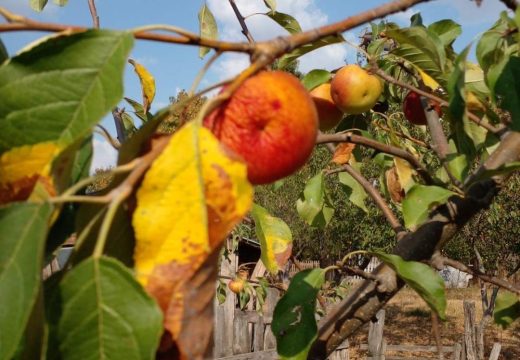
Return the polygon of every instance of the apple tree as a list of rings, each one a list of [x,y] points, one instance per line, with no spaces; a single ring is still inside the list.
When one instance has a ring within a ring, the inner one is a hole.
[[[291,205],[316,236],[307,241],[317,241],[329,225],[344,223],[356,230],[344,206],[355,206],[360,221],[387,222],[386,230],[372,233],[380,241],[343,249],[330,267],[298,272],[277,304],[272,325],[280,358],[323,359],[372,317],[406,284],[416,291],[442,320],[445,316],[446,302],[443,282],[432,268],[448,264],[471,272],[501,289],[494,318],[504,326],[520,316],[520,287],[445,257],[441,251],[466,223],[491,206],[520,164],[520,78],[519,36],[520,18],[515,1],[502,1],[509,9],[474,45],[478,65],[467,60],[472,44],[458,54],[452,45],[463,29],[450,18],[426,25],[417,14],[407,28],[381,19],[427,0],[396,0],[316,29],[303,31],[293,16],[277,11],[276,1],[265,1],[265,15],[287,30],[287,35],[258,43],[235,1],[229,1],[245,35],[244,42],[219,41],[216,21],[206,4],[199,11],[200,34],[170,25],[151,25],[123,31],[100,29],[94,1],[89,2],[94,28],[41,22],[15,14],[0,6],[0,32],[35,30],[52,33],[11,56],[0,46],[0,359],[25,358],[161,358],[206,359],[212,352],[213,302],[222,247],[227,236],[249,213],[262,246],[262,261],[274,276],[285,266],[293,250],[291,230],[283,220],[266,210],[269,204],[253,203],[253,184],[278,181],[303,165],[308,177]],[[198,47],[200,58],[209,57],[191,89],[154,115],[149,111],[155,95],[154,79],[147,69],[128,57],[135,41],[152,41]],[[332,72],[318,69],[300,75],[294,65],[299,57],[318,48],[346,41],[341,33],[365,25],[360,44],[352,44],[359,52],[358,62]],[[101,131],[118,149],[118,164],[105,175],[113,178],[107,187],[90,195],[84,191],[98,179],[89,173],[93,133]],[[316,303],[327,272],[332,270],[360,275],[366,279],[316,322]],[[197,91],[202,76],[221,54],[232,51],[250,55],[250,66],[234,78]],[[129,60],[142,84],[142,100],[126,99],[133,111],[129,112],[115,108],[123,98],[123,70]],[[42,267],[72,234],[76,234],[74,249],[63,269],[42,282]],[[383,263],[371,274],[349,261],[360,254],[378,257]],[[111,111],[117,124],[117,141],[98,124]],[[304,164],[317,146],[324,161]],[[48,1],[31,1],[31,5],[41,11]],[[214,89],[221,89],[217,96],[206,97]]]

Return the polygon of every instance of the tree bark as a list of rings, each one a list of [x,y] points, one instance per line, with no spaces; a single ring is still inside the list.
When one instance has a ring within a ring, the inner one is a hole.
[[[466,191],[466,197],[453,196],[444,204],[432,211],[428,219],[415,231],[404,236],[392,251],[406,260],[422,261],[429,260],[436,250],[441,249],[455,234],[463,225],[481,210],[487,208],[497,193],[505,177],[497,175],[490,179],[483,180],[475,183]],[[372,319],[379,309],[383,307],[404,285],[392,269],[385,265],[380,265],[374,272],[382,278],[379,284],[371,280],[365,280],[344,299],[329,311],[328,315],[320,321],[318,336],[309,353],[309,359],[323,359],[364,324]],[[503,135],[500,145],[479,170],[477,175],[486,170],[496,169],[503,165],[520,159],[520,132],[509,132]]]

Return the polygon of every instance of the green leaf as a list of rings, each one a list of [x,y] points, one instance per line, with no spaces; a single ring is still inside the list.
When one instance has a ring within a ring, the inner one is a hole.
[[[198,14],[200,34],[202,38],[214,39],[218,39],[218,31],[217,24],[213,15],[205,3],[201,8]],[[204,47],[200,47],[199,52],[199,57],[202,58],[210,51],[210,48]]]
[[[417,292],[429,306],[442,320],[446,319],[445,311],[447,306],[444,281],[438,273],[429,266],[420,262],[410,261],[406,261],[399,256],[377,252],[371,253],[376,256],[382,261],[392,268],[403,281]]]
[[[0,153],[13,147],[38,143],[46,141],[53,141],[65,146],[87,136],[93,127],[121,99],[123,90],[122,81],[126,58],[133,44],[133,36],[127,32],[91,30],[70,35],[63,35],[52,37],[12,58],[0,67],[0,125],[2,129],[0,133]]]
[[[508,28],[507,22],[503,19],[500,19],[487,31],[482,35],[477,45],[476,54],[478,61],[485,73],[491,66],[501,61],[504,57],[504,52],[507,46],[507,42],[503,35]]]
[[[49,0],[30,0],[30,5],[32,9],[39,12],[43,10],[46,5],[48,1]]]
[[[64,6],[68,4],[68,0],[53,0],[54,3],[60,6]]]
[[[128,113],[124,112],[120,115],[122,120],[126,138],[130,138],[137,130],[137,129],[132,118]]]
[[[222,305],[226,300],[227,295],[226,288],[226,284],[223,280],[219,279],[217,287],[216,295],[219,305]]]
[[[152,118],[152,116],[149,112],[145,113],[143,105],[136,101],[127,97],[124,97],[125,101],[132,106],[135,115],[144,122],[146,122]]]
[[[387,35],[397,41],[400,45],[391,53],[397,56],[409,61],[416,66],[424,71],[442,85],[446,86],[446,80],[444,74],[446,63],[446,54],[443,43],[436,34],[423,27],[413,27],[401,29],[392,29],[387,31]]]
[[[265,5],[270,9],[273,14],[276,12],[276,0],[264,0]]]
[[[251,297],[249,291],[245,290],[247,289],[245,288],[238,294],[239,300],[239,306],[241,310],[245,310],[249,302]]]
[[[283,13],[275,11],[274,12],[268,13],[266,15],[277,23],[291,34],[294,34],[302,31],[301,27],[297,20],[293,17],[290,15]]]
[[[6,48],[4,44],[0,38],[0,65],[9,58],[9,56]]]
[[[421,15],[419,11],[418,13],[413,14],[410,19],[411,24],[410,25],[411,27],[418,26],[423,26],[423,20]]]
[[[41,280],[41,271],[43,263],[43,255],[49,220],[52,212],[52,206],[46,203],[42,204],[28,203],[16,203],[0,208],[0,243],[2,247],[0,254],[0,287],[2,295],[0,299],[0,348],[0,359],[10,359],[14,354],[21,339],[37,297]]]
[[[448,85],[449,101],[449,108],[453,121],[462,121],[465,113],[465,65],[467,56],[471,46],[467,46],[458,56],[455,61],[454,69],[449,79]]]
[[[76,152],[72,166],[71,178],[70,184],[75,184],[80,180],[88,176],[90,171],[91,164],[93,156],[93,149],[92,138],[93,137],[89,136],[81,142],[80,149]]]
[[[511,292],[507,291],[501,290],[497,296],[494,310],[493,315],[495,323],[505,328],[512,324],[516,319],[520,318],[520,302],[518,296]]]
[[[317,336],[317,326],[315,317],[316,299],[319,291],[325,280],[325,271],[322,269],[310,269],[299,272],[295,275],[290,284],[287,292],[279,301],[276,306],[273,314],[272,329],[277,341],[277,351],[281,359],[290,359],[297,360],[302,359],[307,359],[307,354],[312,344]]]
[[[344,38],[340,35],[331,35],[311,43],[302,46],[293,51],[292,52],[281,57],[278,63],[279,68],[283,69],[288,66],[288,65],[299,57],[317,49],[326,46],[333,44],[339,43],[344,41]]]
[[[290,256],[292,251],[292,234],[290,229],[286,223],[281,219],[273,216],[264,208],[254,203],[251,214],[255,222],[255,233],[260,242],[261,248],[261,259],[266,267],[271,273],[275,274],[284,267]]]
[[[315,88],[322,84],[326,83],[330,80],[332,76],[330,72],[326,70],[316,69],[314,69],[305,75],[303,79],[302,78],[302,83],[308,91],[310,91]]]
[[[345,172],[342,172],[338,174],[339,181],[341,185],[342,190],[346,193],[352,203],[367,213],[368,213],[368,209],[365,204],[364,200],[366,199],[368,195],[364,189],[352,176]]]
[[[116,260],[106,257],[95,259],[90,257],[65,275],[58,288],[50,297],[49,302],[53,307],[51,311],[51,336],[58,340],[60,355],[64,359],[155,359],[155,354],[162,331],[162,314],[155,301],[151,299],[133,277],[129,270]]]
[[[423,222],[427,217],[430,210],[435,206],[443,203],[447,201],[449,197],[450,197],[456,194],[444,188],[436,186],[428,186],[416,184],[407,193],[402,205],[403,215],[406,227],[411,228],[416,226]]]
[[[436,34],[445,46],[451,45],[462,32],[461,26],[452,20],[450,19],[444,19],[431,24],[428,26],[428,30]]]
[[[321,172],[308,181],[302,194],[296,203],[298,213],[303,220],[309,225],[314,227],[323,228],[328,225],[334,213],[334,209],[328,197],[324,180],[324,174]]]
[[[516,131],[520,131],[520,57],[510,57],[509,59],[501,70],[493,87],[490,80],[490,87],[492,92],[501,97],[501,107],[507,110],[511,113],[512,121],[511,128]]]

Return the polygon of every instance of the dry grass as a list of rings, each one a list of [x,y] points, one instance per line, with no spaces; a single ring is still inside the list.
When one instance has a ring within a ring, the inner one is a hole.
[[[412,290],[404,289],[386,305],[386,317],[384,335],[388,345],[436,345],[432,331],[430,310],[423,300],[415,294]],[[476,321],[479,322],[482,316],[482,311],[480,297],[480,290],[476,287],[466,289],[447,289],[447,321],[441,324],[440,328],[442,341],[442,345],[449,346],[461,342],[464,330],[464,321],[463,300],[474,300],[476,309]],[[492,323],[488,325],[485,335],[486,353],[487,357],[494,342],[502,343],[501,360],[520,360],[520,326],[518,322],[506,330],[503,330]],[[367,343],[368,325],[361,329],[351,341],[350,358],[356,360],[366,359],[367,355],[366,351],[359,350],[359,344]],[[430,353],[394,353],[388,352],[388,355],[408,357],[412,359],[419,357],[436,359],[438,355]],[[449,359],[452,354],[447,354]]]

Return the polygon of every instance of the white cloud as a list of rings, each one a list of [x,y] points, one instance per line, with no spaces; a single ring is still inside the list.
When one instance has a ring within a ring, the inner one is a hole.
[[[449,17],[453,18],[458,22],[465,25],[471,25],[495,22],[499,17],[500,12],[507,9],[499,0],[484,0],[479,8],[474,2],[466,1],[440,0],[434,4],[445,8],[445,13],[450,15]]]
[[[265,13],[269,10],[261,1],[241,0],[236,0],[236,4],[243,16],[247,18],[246,22],[255,40],[265,40],[289,33],[267,16],[251,14]],[[328,20],[328,16],[317,7],[314,0],[277,0],[277,11],[290,14],[298,21],[303,30],[314,28],[326,24]],[[230,5],[222,0],[208,0],[208,4],[219,25],[219,35],[221,39],[233,41],[246,41],[239,23]],[[342,65],[348,51],[343,45],[338,45],[320,49],[301,58],[301,68],[303,72],[315,68],[322,68],[331,69]],[[223,80],[236,75],[249,65],[249,59],[247,55],[239,54],[227,54],[215,64],[213,72],[218,80]]]
[[[232,77],[238,74],[242,71],[249,66],[250,62],[249,60],[249,56],[244,54],[231,53],[223,56],[221,60],[215,64],[214,71],[217,75],[217,81],[221,81]]]
[[[100,140],[94,137],[93,144],[94,153],[90,171],[92,175],[95,171],[95,170],[99,168],[103,168],[114,167],[117,162],[117,151],[105,140]]]
[[[321,69],[332,70],[343,66],[349,52],[346,44],[337,44],[324,47],[307,54],[299,58],[299,70],[305,73],[313,69]]]
[[[409,8],[409,9],[394,14],[386,18],[389,21],[398,23],[400,25],[405,26],[409,26],[410,24],[410,20],[413,15],[419,12],[417,9]]]

